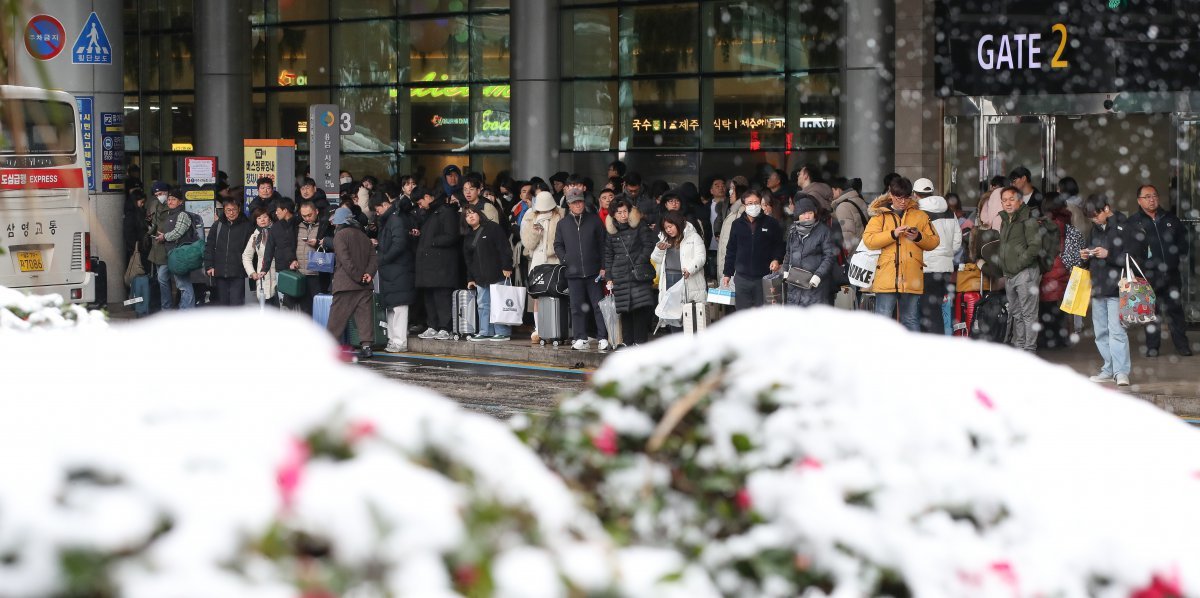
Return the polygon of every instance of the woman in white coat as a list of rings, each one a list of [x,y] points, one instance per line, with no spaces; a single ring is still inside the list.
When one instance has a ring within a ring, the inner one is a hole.
[[[707,288],[704,271],[707,255],[703,239],[680,212],[668,212],[663,219],[659,240],[650,258],[658,272],[659,302],[655,313],[671,327],[682,328],[682,304],[694,302],[702,303],[706,300]],[[682,279],[683,293],[678,306],[669,300],[669,290]]]
[[[267,245],[271,219],[266,208],[258,208],[252,213],[256,226],[242,254],[242,263],[246,272],[252,280],[256,281],[256,296],[261,300],[276,306],[277,302],[275,293],[276,283],[276,271],[274,265],[265,273],[260,272]]]
[[[559,264],[559,259],[554,250],[555,235],[559,221],[564,217],[565,211],[557,205],[552,194],[542,190],[536,196],[529,211],[523,216],[520,231],[521,243],[524,248],[524,253],[529,259],[529,271],[544,264]],[[531,343],[537,345],[540,340],[535,320],[535,329],[531,337]],[[530,301],[533,312],[537,312],[537,301]]]

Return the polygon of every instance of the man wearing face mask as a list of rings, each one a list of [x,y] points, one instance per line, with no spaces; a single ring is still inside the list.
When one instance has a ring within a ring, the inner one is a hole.
[[[741,202],[745,206],[743,214],[734,221],[730,229],[723,272],[722,287],[728,287],[732,278],[734,283],[736,308],[739,310],[762,306],[765,300],[762,287],[762,278],[768,274],[779,270],[785,249],[781,227],[775,218],[763,216],[762,199],[758,191],[748,190],[741,197]]]
[[[167,249],[164,244],[152,242],[154,236],[166,229],[169,214],[167,204],[168,192],[169,188],[167,184],[157,180],[151,187],[151,194],[145,205],[147,219],[149,223],[148,236],[143,246],[149,248],[147,259],[156,267],[151,271],[156,274],[164,269],[167,264]],[[164,309],[170,309],[172,305],[171,286],[171,280],[169,275],[164,277],[158,277],[158,287],[160,294],[160,306]]]

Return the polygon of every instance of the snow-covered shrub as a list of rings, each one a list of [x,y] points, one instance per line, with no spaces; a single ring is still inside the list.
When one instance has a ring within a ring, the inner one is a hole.
[[[79,305],[65,303],[61,295],[37,295],[27,294],[0,285],[0,334],[7,330],[17,330],[22,331],[65,328],[78,326],[85,327],[96,327],[106,325],[106,319],[102,311],[90,311]]]
[[[879,317],[821,309],[768,308],[728,317],[695,339],[680,335],[609,357],[584,394],[566,401],[555,415],[518,425],[519,432],[591,507],[618,541],[676,549],[704,568],[726,596],[864,595],[919,596],[1200,596],[1200,433],[1147,403],[1097,387],[1071,371],[994,344],[908,333]]]
[[[0,348],[0,596],[240,597],[395,596],[715,596],[715,589],[701,569],[670,548],[619,548],[558,478],[500,422],[463,410],[449,400],[386,380],[337,360],[337,347],[325,333],[295,317],[246,311],[201,310],[107,329],[10,336]]]

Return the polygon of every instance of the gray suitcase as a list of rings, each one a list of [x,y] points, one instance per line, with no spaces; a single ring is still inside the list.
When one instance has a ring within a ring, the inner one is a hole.
[[[694,335],[706,329],[707,318],[706,303],[693,302],[683,303],[682,327],[685,335]]]
[[[478,314],[476,300],[476,291],[467,289],[453,291],[452,299],[452,335],[455,340],[465,339],[467,336],[477,334],[478,330]]]
[[[543,346],[550,341],[554,347],[570,338],[569,322],[570,316],[568,299],[563,297],[543,296],[537,298],[538,308],[536,315],[537,329]]]

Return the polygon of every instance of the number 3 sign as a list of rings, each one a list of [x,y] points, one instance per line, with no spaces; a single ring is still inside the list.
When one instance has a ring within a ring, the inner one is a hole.
[[[338,127],[341,135],[348,135],[354,133],[355,121],[354,111],[343,109],[340,114]]]

